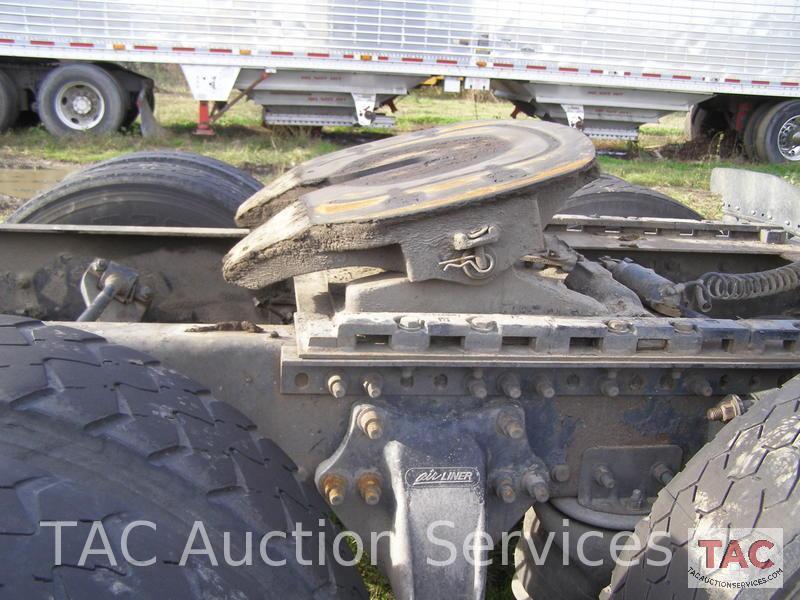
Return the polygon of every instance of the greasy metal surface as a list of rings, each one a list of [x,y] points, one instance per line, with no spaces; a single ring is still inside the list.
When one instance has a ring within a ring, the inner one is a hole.
[[[542,121],[479,121],[431,129],[369,143],[307,161],[273,181],[240,206],[237,216],[237,224],[253,226],[261,223],[294,200],[292,192],[299,188],[314,186],[298,198],[310,225],[405,218],[523,189],[586,168],[594,161],[594,149],[588,138],[573,130]]]
[[[89,264],[98,257],[118,262],[138,271],[141,283],[153,291],[153,301],[148,310],[145,320],[167,322],[185,322],[235,320],[270,321],[270,311],[255,306],[253,299],[262,296],[225,283],[220,272],[221,258],[242,232],[235,230],[221,230],[51,225],[0,225],[0,312],[26,315],[51,320],[73,320],[86,308],[80,293],[80,281]]]
[[[298,275],[339,267],[370,266],[403,273],[411,282],[438,279],[473,285],[484,284],[524,256],[543,247],[543,227],[569,196],[595,177],[593,145],[581,133],[553,123],[499,121],[467,123],[419,132],[367,144],[304,163],[249,199],[240,208],[236,220],[241,224],[256,224],[269,217],[226,255],[223,272],[227,281],[254,289]]]

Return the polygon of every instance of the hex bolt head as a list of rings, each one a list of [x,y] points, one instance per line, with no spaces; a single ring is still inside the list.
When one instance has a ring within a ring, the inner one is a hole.
[[[737,416],[741,415],[746,411],[746,407],[741,398],[735,394],[731,394],[718,404],[707,411],[706,415],[708,420],[713,421],[718,421],[727,422]]]
[[[521,397],[522,393],[521,385],[519,377],[513,373],[505,373],[498,380],[499,387],[506,396],[512,399],[517,399]]]
[[[423,321],[417,318],[409,316],[402,316],[398,321],[398,328],[408,331],[417,331],[423,328]]]
[[[606,379],[600,382],[600,390],[604,396],[611,397],[616,397],[620,394],[620,389],[616,379]]]
[[[513,486],[513,482],[510,477],[504,477],[497,480],[496,485],[496,495],[504,502],[508,504],[515,502],[516,498],[516,492]]]
[[[383,434],[383,425],[381,417],[374,407],[364,407],[359,413],[357,417],[357,424],[364,434],[370,439],[375,440],[381,438]]]
[[[484,381],[485,380],[475,377],[471,377],[467,382],[467,391],[474,397],[481,400],[486,398],[488,395],[488,390]]]
[[[327,381],[327,387],[329,392],[334,398],[341,399],[346,395],[347,391],[345,382],[341,375],[337,374],[332,374]]]
[[[616,319],[610,319],[607,324],[609,331],[616,333],[625,333],[631,329],[631,323],[627,321]]]
[[[503,434],[512,439],[521,439],[525,433],[524,425],[516,414],[510,411],[501,411],[497,418],[497,425],[499,429]]]
[[[702,377],[693,377],[688,382],[688,386],[691,391],[696,394],[705,397],[710,397],[713,393],[713,389],[708,380]]]
[[[98,258],[93,261],[91,265],[91,269],[96,273],[100,273],[105,272],[108,267],[108,261],[102,258]]]
[[[599,464],[594,467],[592,473],[594,478],[597,483],[607,489],[612,489],[616,486],[616,482],[612,472],[606,464]]]
[[[523,477],[523,481],[522,482],[528,494],[538,502],[543,503],[548,501],[550,496],[549,486],[543,477],[535,470],[529,470]]]
[[[483,332],[487,332],[495,330],[497,326],[496,322],[492,320],[481,317],[475,317],[470,320],[470,324],[473,329]]]
[[[358,479],[357,486],[360,494],[362,498],[367,505],[373,506],[379,503],[382,491],[380,484],[380,479],[378,475],[374,473],[368,473],[363,475]]]
[[[571,475],[571,473],[569,465],[565,463],[555,464],[551,470],[551,477],[554,481],[562,483],[568,481]]]
[[[345,498],[346,480],[341,475],[333,474],[327,474],[322,480],[320,485],[322,494],[331,506],[338,506],[342,504]]]
[[[694,325],[690,323],[678,321],[673,324],[673,328],[677,333],[684,334],[689,334],[694,333],[695,329]]]
[[[365,391],[370,398],[379,398],[382,394],[383,378],[378,374],[370,374],[363,378],[362,385]]]
[[[673,479],[674,475],[670,468],[665,464],[662,461],[653,465],[651,469],[651,475],[659,482],[664,485],[666,485]]]
[[[549,399],[554,397],[556,392],[550,379],[545,376],[538,376],[535,381],[535,388],[538,394],[544,398]]]

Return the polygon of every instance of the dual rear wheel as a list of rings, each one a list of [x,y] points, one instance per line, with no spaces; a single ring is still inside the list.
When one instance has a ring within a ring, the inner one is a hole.
[[[776,103],[766,102],[756,107],[751,113],[745,126],[743,141],[745,152],[751,159],[763,162],[774,163],[796,162],[800,161],[800,100],[789,100]]]

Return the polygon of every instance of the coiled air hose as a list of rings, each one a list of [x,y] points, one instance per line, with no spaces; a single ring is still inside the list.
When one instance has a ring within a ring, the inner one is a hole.
[[[694,299],[697,307],[704,312],[710,311],[712,300],[747,300],[770,296],[800,288],[800,260],[777,268],[761,272],[735,274],[711,272],[703,275],[696,281],[685,284],[687,288],[694,287]]]

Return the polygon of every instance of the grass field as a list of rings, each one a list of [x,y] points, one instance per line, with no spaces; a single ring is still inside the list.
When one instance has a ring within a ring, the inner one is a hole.
[[[161,84],[156,100],[156,116],[167,132],[162,139],[143,139],[135,127],[133,132],[101,137],[53,138],[40,126],[12,131],[0,136],[0,169],[67,169],[134,151],[159,148],[183,149],[211,156],[245,168],[263,181],[307,159],[345,147],[395,133],[466,120],[508,118],[512,105],[483,96],[452,97],[433,90],[422,90],[398,101],[397,128],[390,132],[375,130],[325,129],[320,135],[304,131],[267,130],[260,125],[260,109],[251,103],[238,104],[218,122],[214,138],[194,136],[196,104],[180,86]],[[597,145],[601,151],[624,153],[627,157],[599,156],[599,162],[604,170],[635,183],[655,188],[684,202],[710,218],[719,216],[718,200],[709,191],[710,171],[717,166],[736,166],[777,174],[796,184],[800,184],[800,170],[795,166],[754,165],[741,160],[723,160],[701,149],[693,161],[663,158],[683,142],[683,115],[670,115],[657,124],[644,126],[638,145],[604,142]],[[491,568],[489,576],[489,600],[511,599],[508,585],[512,569],[508,568]],[[374,569],[362,567],[373,600],[392,599],[386,583]],[[16,198],[4,198],[0,192],[0,219],[20,202]]]
[[[217,135],[210,138],[194,136],[196,104],[187,93],[173,90],[157,94],[156,116],[165,128],[167,134],[160,139],[143,139],[135,128],[133,132],[100,137],[81,137],[73,139],[55,139],[40,126],[12,131],[0,136],[0,167],[16,167],[31,168],[90,163],[132,151],[156,148],[178,148],[206,154],[245,168],[263,180],[309,158],[341,148],[395,133],[466,120],[507,118],[511,110],[510,104],[487,97],[474,97],[468,93],[459,98],[433,89],[427,89],[398,100],[397,128],[391,131],[326,128],[320,135],[298,130],[288,132],[279,128],[269,130],[260,125],[260,109],[252,103],[240,103],[221,119],[216,127]],[[601,155],[599,161],[603,169],[635,183],[655,188],[692,206],[708,217],[718,217],[717,201],[708,191],[710,171],[717,166],[737,166],[781,175],[794,183],[800,183],[800,169],[791,165],[758,165],[739,160],[723,160],[702,152],[696,160],[677,160],[659,157],[683,142],[683,117],[676,114],[664,118],[660,123],[644,126],[639,143],[633,147],[623,143],[599,142],[599,150],[627,154],[625,158]]]

